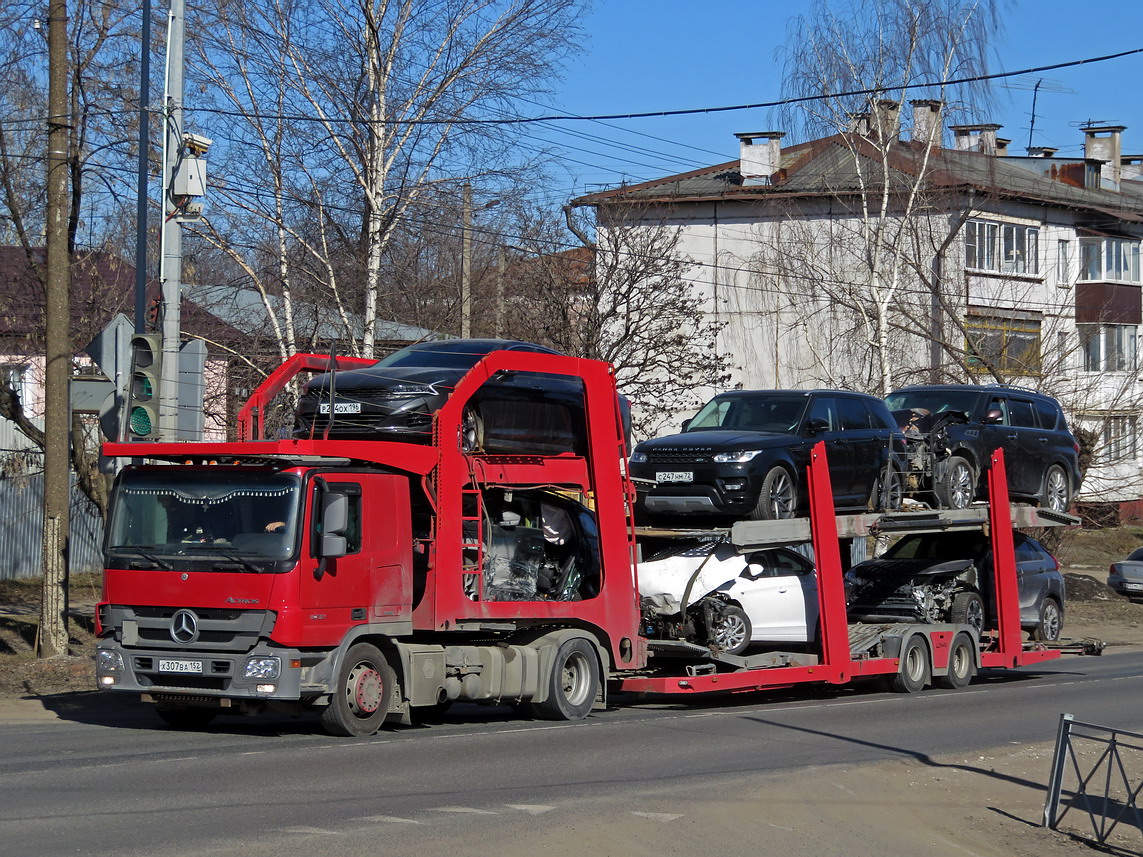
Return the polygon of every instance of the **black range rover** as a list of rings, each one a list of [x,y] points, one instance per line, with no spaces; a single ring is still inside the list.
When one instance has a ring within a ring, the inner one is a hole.
[[[766,519],[795,517],[806,505],[805,472],[813,445],[825,441],[835,505],[841,509],[894,508],[900,500],[904,439],[882,401],[869,395],[837,390],[732,391],[715,397],[684,425],[681,433],[639,443],[631,457],[631,475],[651,485],[641,502],[647,518],[654,523],[681,515]]]

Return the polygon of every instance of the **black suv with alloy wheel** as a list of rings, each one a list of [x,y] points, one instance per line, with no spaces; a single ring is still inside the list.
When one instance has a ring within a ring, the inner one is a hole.
[[[1082,478],[1078,463],[1079,446],[1071,432],[1057,400],[1035,391],[1000,385],[914,385],[892,392],[884,401],[904,431],[909,447],[906,492],[933,495],[940,507],[965,508],[988,490],[983,474],[995,449],[1003,450],[1010,494],[1058,512],[1066,512]]]
[[[664,523],[679,516],[696,516],[768,519],[793,517],[806,507],[805,473],[814,444],[825,442],[835,506],[848,509],[895,508],[900,501],[904,438],[880,398],[841,390],[768,390],[728,392],[716,396],[683,426],[683,432],[639,443],[630,459],[630,474],[649,490],[641,494],[641,507],[649,523]]]

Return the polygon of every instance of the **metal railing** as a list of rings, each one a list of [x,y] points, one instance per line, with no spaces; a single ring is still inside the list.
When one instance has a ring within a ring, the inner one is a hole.
[[[1071,811],[1086,813],[1097,841],[1101,846],[1122,823],[1143,836],[1143,815],[1137,802],[1143,787],[1143,734],[1078,721],[1065,712],[1060,719],[1042,825],[1054,830]],[[1066,798],[1064,792],[1069,772],[1074,778],[1074,786],[1069,786]],[[1089,750],[1096,750],[1094,761],[1088,761]]]

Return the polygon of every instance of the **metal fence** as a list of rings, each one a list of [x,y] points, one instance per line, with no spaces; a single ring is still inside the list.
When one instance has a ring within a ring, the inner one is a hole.
[[[1103,846],[1112,832],[1120,828],[1129,828],[1143,837],[1143,817],[1137,802],[1143,787],[1143,734],[1082,722],[1065,713],[1061,715],[1044,812],[1043,826],[1055,829],[1068,814],[1074,812],[1078,818],[1087,817],[1097,842]]]
[[[43,473],[0,477],[0,580],[35,577],[42,575],[43,489]],[[101,551],[102,521],[94,505],[73,485],[71,492],[68,561],[69,573],[74,574],[101,570],[102,566]]]

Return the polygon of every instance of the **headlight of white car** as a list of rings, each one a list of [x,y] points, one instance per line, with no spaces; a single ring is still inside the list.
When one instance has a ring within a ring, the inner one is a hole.
[[[762,452],[762,450],[749,450],[747,451],[720,453],[713,455],[713,461],[721,463],[742,463],[750,461]]]

